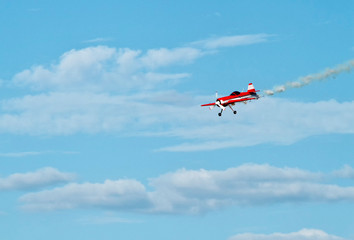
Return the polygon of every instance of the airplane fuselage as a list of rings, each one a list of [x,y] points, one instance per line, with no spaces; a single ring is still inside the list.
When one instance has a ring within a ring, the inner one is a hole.
[[[235,115],[238,111],[233,110],[231,106],[238,102],[243,102],[245,103],[250,100],[254,100],[259,98],[259,95],[255,92],[257,92],[254,87],[252,83],[248,84],[248,88],[247,92],[242,92],[236,91],[232,92],[229,96],[222,97],[220,98],[216,98],[216,100],[214,103],[210,103],[201,105],[202,107],[207,106],[209,106],[211,110],[212,109],[217,105],[220,109],[221,107],[221,112],[217,115],[219,115],[219,117],[228,105]]]
[[[225,107],[229,104],[233,104],[237,102],[252,100],[257,99],[259,98],[258,94],[251,92],[253,93],[247,92],[238,92],[236,91],[231,94],[231,95],[219,98],[217,100],[220,104],[225,106]]]

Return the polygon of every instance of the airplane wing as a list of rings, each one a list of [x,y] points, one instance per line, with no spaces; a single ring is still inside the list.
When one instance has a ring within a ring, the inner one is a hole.
[[[204,104],[200,106],[204,107],[202,106],[208,106],[217,105],[214,103],[210,103],[208,104]]]

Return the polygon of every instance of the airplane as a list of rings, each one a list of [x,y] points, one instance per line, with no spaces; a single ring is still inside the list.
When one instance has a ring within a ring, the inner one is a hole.
[[[255,90],[255,89],[252,83],[249,83],[247,92],[243,92],[235,91],[233,92],[228,96],[218,98],[218,95],[216,91],[216,99],[215,103],[203,104],[202,107],[206,106],[210,106],[210,110],[212,110],[217,105],[220,109],[221,107],[221,112],[217,115],[221,116],[223,111],[225,110],[228,105],[235,115],[238,111],[233,110],[232,105],[236,105],[234,104],[238,102],[244,102],[246,105],[247,101],[253,100],[257,100],[260,96],[255,92],[259,92],[259,90]]]

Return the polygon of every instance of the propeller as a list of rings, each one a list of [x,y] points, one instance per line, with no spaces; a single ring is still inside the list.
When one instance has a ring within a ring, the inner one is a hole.
[[[218,94],[217,90],[216,92],[215,97],[215,104],[217,104]],[[208,108],[211,110],[216,106],[214,105],[213,105]]]
[[[216,106],[220,107],[222,110],[225,110],[225,108],[221,103],[219,99],[218,101],[218,93],[216,90],[216,96],[215,94],[216,101],[215,99],[215,104],[209,107],[210,111],[211,110]]]

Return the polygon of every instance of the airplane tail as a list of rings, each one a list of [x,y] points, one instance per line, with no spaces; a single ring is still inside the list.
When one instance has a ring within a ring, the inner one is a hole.
[[[256,91],[252,83],[249,83],[248,87],[248,91],[246,92],[256,92]]]

